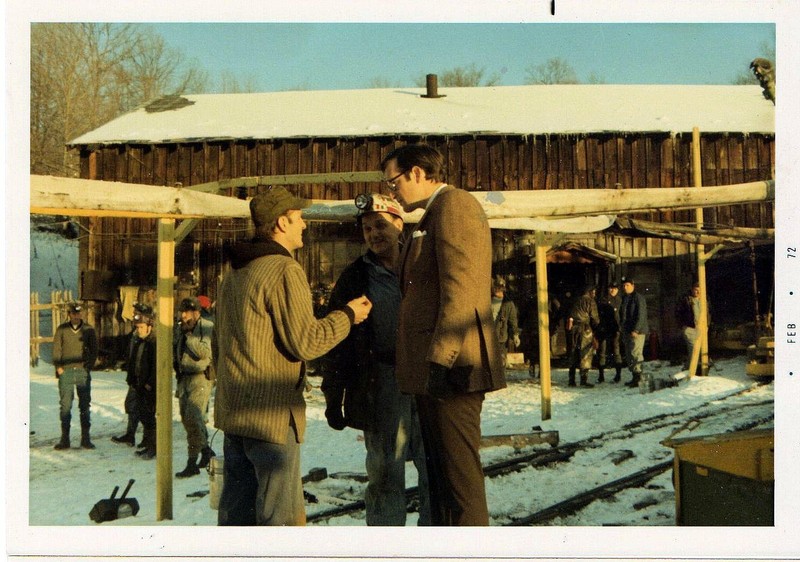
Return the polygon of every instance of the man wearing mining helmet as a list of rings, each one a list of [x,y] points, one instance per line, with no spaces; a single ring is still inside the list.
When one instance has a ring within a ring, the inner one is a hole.
[[[363,194],[356,198],[357,220],[368,250],[343,271],[332,291],[329,305],[334,309],[361,295],[366,295],[374,308],[365,322],[353,327],[348,337],[324,357],[322,364],[323,378],[322,389],[326,399],[326,417],[332,429],[341,430],[347,426],[363,430],[366,449],[366,466],[368,482],[365,494],[366,521],[369,526],[406,525],[405,464],[407,459],[413,460],[419,474],[419,525],[431,525],[427,474],[420,427],[414,397],[399,392],[395,372],[395,342],[401,296],[399,280],[395,270],[400,251],[399,239],[403,228],[403,212],[397,202],[382,194]]]
[[[181,419],[186,431],[188,446],[188,457],[186,467],[175,475],[179,478],[191,477],[200,473],[199,469],[207,467],[211,459],[215,454],[208,444],[208,433],[206,425],[206,413],[213,385],[208,370],[212,360],[212,333],[215,326],[209,321],[201,318],[201,305],[196,297],[187,297],[182,300],[179,307],[180,319],[175,339],[174,366],[177,378],[177,386],[176,395],[179,400]]]

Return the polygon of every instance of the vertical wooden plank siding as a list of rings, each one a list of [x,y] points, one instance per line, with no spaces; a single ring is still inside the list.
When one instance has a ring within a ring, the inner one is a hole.
[[[516,190],[520,190],[520,177],[519,154],[518,147],[520,143],[519,137],[507,138],[504,138],[504,150],[505,158],[507,163],[504,172],[504,184],[507,189]]]
[[[574,170],[573,172],[574,156],[573,139],[568,135],[560,135],[558,139],[560,156],[559,161],[559,189],[574,189]]]
[[[483,188],[493,191],[505,190],[504,181],[504,166],[503,141],[501,137],[492,137],[487,141],[488,155],[488,182],[487,180]]]
[[[604,168],[603,183],[597,187],[608,188],[613,188],[619,181],[619,175],[618,170],[619,164],[616,151],[617,147],[616,138],[610,135],[605,135],[600,141],[603,156]]]
[[[532,137],[528,136],[524,136],[519,141],[517,146],[519,173],[519,190],[529,190],[533,189],[533,152]]]
[[[648,135],[644,137],[646,150],[646,185],[650,187],[660,187],[660,179],[661,158],[660,145],[657,137]],[[649,213],[650,220],[658,220],[658,213],[653,212]]]
[[[476,176],[476,180],[475,184],[471,184],[467,189],[476,190],[490,190],[491,180],[491,174],[489,158],[489,139],[485,138],[478,138],[475,142],[476,155],[475,164],[476,168],[475,172]]]
[[[207,156],[208,181],[219,181],[220,177],[220,154],[221,152],[219,143],[212,143],[207,144],[206,158]]]
[[[601,134],[597,135],[433,136],[424,139],[444,152],[449,182],[468,190],[563,189],[605,187],[670,187],[691,185],[690,137],[686,134]],[[192,184],[246,176],[379,170],[381,159],[392,149],[421,138],[386,136],[348,139],[329,138],[222,141],[175,144],[105,146],[81,149],[80,168],[82,177],[161,185]],[[766,135],[702,135],[703,185],[738,183],[770,178],[774,167],[774,138]],[[117,219],[84,219],[83,224],[93,232],[81,246],[80,269],[125,271],[133,257],[132,241],[142,248],[155,237],[154,221]],[[659,257],[687,251],[687,243],[617,241],[613,238],[598,234],[585,236],[587,243],[627,257]],[[705,221],[726,224],[732,219],[737,226],[766,228],[774,226],[773,204],[751,204],[728,210],[722,207],[705,211]],[[347,200],[359,192],[383,189],[378,183],[356,185],[343,183],[301,186],[302,194],[315,198]],[[246,232],[217,232],[216,221],[207,221],[192,235],[203,244],[202,256],[214,256],[222,239],[246,237]],[[663,221],[692,224],[692,211],[666,211],[653,218]],[[211,283],[218,273],[215,263],[202,263],[203,283]],[[248,221],[226,221],[224,228],[240,227]],[[232,196],[242,196],[233,189]],[[319,232],[330,232],[321,226]]]
[[[622,188],[630,188],[634,187],[633,177],[632,148],[633,137],[630,135],[623,135],[621,139],[621,156],[622,156],[619,182]]]
[[[712,186],[717,185],[717,163],[716,152],[713,138],[709,135],[705,134],[701,131],[700,141],[701,151],[702,183],[703,186]],[[723,216],[719,213],[723,212],[719,206],[714,208],[706,208],[703,213],[704,217],[704,222],[714,225],[725,224],[722,222]]]
[[[151,185],[158,183],[155,174],[156,167],[155,165],[156,147],[153,145],[146,145],[142,147],[142,182]]]
[[[353,147],[353,157],[352,170],[356,170],[363,171],[368,169],[367,150],[367,144],[365,139],[355,139]],[[354,196],[360,193],[364,193],[369,191],[369,185],[365,182],[360,182],[352,184],[353,188]]]
[[[531,151],[533,158],[533,182],[532,189],[547,189],[547,162],[546,137],[542,136],[532,136],[531,147]]]
[[[314,166],[314,170],[324,174],[330,172],[330,162],[327,155],[327,142],[323,140],[318,139],[312,145],[311,149]],[[338,193],[338,186],[330,184],[325,184],[318,186],[319,197],[325,199],[333,199]]]
[[[585,137],[579,136],[581,137],[576,137],[574,147],[574,162],[575,188],[580,189],[586,189],[590,188],[589,177],[587,165],[587,152],[586,148],[587,142]]]
[[[445,163],[445,181],[452,185],[460,187],[462,185],[461,154],[461,148],[459,143],[451,137],[447,137],[446,144],[447,149]]]
[[[191,144],[182,144],[178,146],[178,160],[177,181],[184,186],[190,185],[192,174],[192,156],[193,148]]]
[[[469,190],[474,188],[479,182],[477,174],[476,151],[476,139],[467,137],[464,141],[462,147],[462,183],[459,187]]]
[[[760,165],[759,172],[759,177],[768,178],[775,178],[775,142],[770,142],[763,136],[758,136],[759,152],[759,161]],[[759,210],[753,214],[757,215],[762,228],[766,228],[774,224],[774,202],[757,206]]]
[[[143,151],[141,145],[130,145],[128,148],[129,153],[128,162],[128,173],[125,181],[132,183],[148,183],[142,179],[142,165]]]
[[[660,175],[660,186],[665,187],[675,187],[674,178],[674,147],[673,138],[669,136],[665,136],[660,143],[661,160]],[[667,222],[674,222],[674,212],[668,210],[660,213],[660,220]]]

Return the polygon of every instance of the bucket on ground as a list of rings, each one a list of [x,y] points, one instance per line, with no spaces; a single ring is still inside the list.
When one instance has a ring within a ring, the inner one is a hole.
[[[215,456],[210,459],[207,471],[209,475],[209,495],[210,507],[215,510],[219,508],[219,504],[224,482],[224,477],[223,473],[224,469],[224,458],[221,456]]]

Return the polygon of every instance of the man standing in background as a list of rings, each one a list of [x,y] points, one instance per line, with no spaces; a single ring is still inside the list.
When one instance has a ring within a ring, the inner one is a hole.
[[[400,391],[415,395],[422,429],[430,483],[432,525],[488,525],[489,519],[479,447],[481,438],[480,417],[485,393],[505,387],[504,370],[491,311],[491,282],[492,260],[490,228],[484,211],[473,196],[444,182],[444,159],[438,151],[426,145],[408,145],[392,150],[381,163],[388,187],[407,213],[422,207],[425,211],[400,255],[398,269],[403,297],[399,318],[396,372]]]
[[[619,287],[617,283],[610,283],[606,295],[598,299],[598,310],[600,322],[597,334],[598,344],[598,358],[599,370],[598,383],[605,382],[604,373],[610,357],[612,358],[615,369],[614,383],[620,382],[623,363],[621,352],[620,315],[619,316],[622,298],[619,294]]]
[[[179,400],[181,419],[186,432],[188,445],[188,457],[186,467],[175,475],[179,478],[185,478],[200,474],[200,468],[205,468],[215,454],[208,444],[208,431],[206,425],[206,415],[213,384],[208,373],[212,358],[212,336],[214,325],[208,320],[201,318],[201,305],[196,297],[187,297],[182,300],[179,307],[180,319],[175,340],[174,366],[177,378],[176,396]]]
[[[597,306],[595,299],[596,293],[595,287],[590,284],[585,287],[580,296],[573,303],[567,319],[568,337],[571,343],[570,361],[568,375],[568,386],[572,387],[576,386],[575,375],[579,369],[580,386],[586,388],[594,388],[592,384],[588,382],[588,373],[591,367],[594,351],[593,347],[594,333],[599,324],[599,318]]]
[[[628,278],[623,281],[623,290],[625,294],[622,300],[620,317],[621,329],[628,367],[632,375],[632,379],[625,384],[629,387],[637,387],[641,378],[643,361],[644,361],[643,353],[646,335],[649,331],[645,297],[635,291],[635,284],[633,279]]]
[[[492,315],[495,322],[497,338],[500,345],[501,354],[504,366],[506,363],[506,356],[509,351],[515,351],[520,344],[520,335],[518,312],[516,305],[512,300],[505,298],[506,284],[504,280],[499,277],[493,281],[491,305]]]
[[[53,352],[53,362],[58,385],[60,400],[61,438],[54,448],[58,450],[70,449],[71,410],[75,394],[77,391],[81,430],[81,448],[94,450],[95,446],[90,438],[91,371],[97,359],[98,353],[98,343],[95,329],[82,320],[82,306],[76,302],[68,305],[69,320],[58,326],[54,335]]]
[[[698,334],[697,327],[699,325],[701,313],[700,290],[699,282],[694,282],[690,291],[679,303],[677,311],[677,316],[680,323],[687,353],[683,366],[683,370],[689,370],[691,359]],[[698,371],[702,371],[701,367],[698,362]]]

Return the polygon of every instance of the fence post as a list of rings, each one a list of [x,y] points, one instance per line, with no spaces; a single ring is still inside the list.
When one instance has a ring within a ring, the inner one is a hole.
[[[40,320],[40,314],[38,308],[36,307],[39,303],[38,293],[30,293],[30,300],[31,307],[30,312],[30,364],[32,368],[38,366],[40,354],[40,344],[38,339],[40,335],[40,328],[39,324]]]

